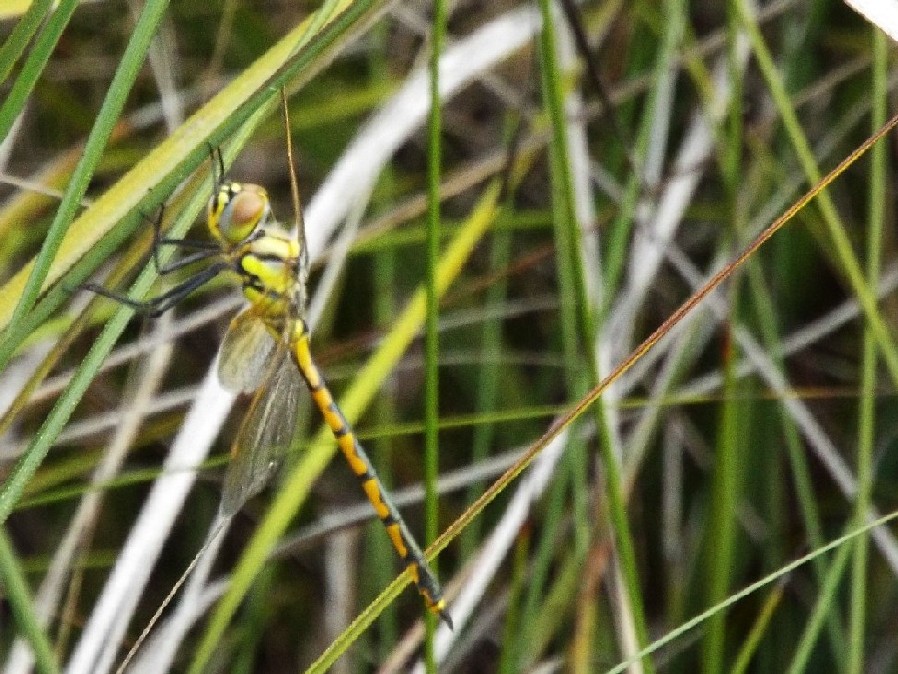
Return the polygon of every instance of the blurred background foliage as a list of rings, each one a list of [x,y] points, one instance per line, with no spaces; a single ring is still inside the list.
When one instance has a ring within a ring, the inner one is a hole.
[[[492,181],[504,188],[489,227],[442,298],[439,310],[439,530],[445,529],[499,474],[716,270],[879,125],[894,101],[893,47],[840,1],[665,1],[536,3],[450,2],[444,81],[465,80],[442,99],[441,246],[464,231]],[[890,135],[827,190],[834,209],[812,203],[611,390],[603,404],[563,431],[564,452],[541,465],[545,478],[513,481],[438,557],[451,612],[459,590],[484,582],[471,616],[460,616],[440,672],[604,671],[750,583],[894,506],[898,472],[894,394],[895,244]],[[152,223],[164,202],[166,224],[209,195],[208,143],[229,148],[232,178],[266,185],[281,220],[292,221],[283,121],[260,84],[220,105],[215,128],[197,127],[188,148],[124,183],[121,178],[241,74],[319,6],[308,2],[231,2],[177,2],[168,6],[90,177],[76,214],[87,218],[93,202],[124,189],[134,202],[104,223],[85,268],[66,262],[7,356],[0,387],[4,410],[0,477],[12,476],[20,453],[45,441],[49,453],[5,511],[0,658],[14,672],[14,639],[35,630],[40,670],[65,666],[77,645],[239,300],[228,283],[212,283],[158,322],[131,320],[104,367],[72,402],[72,418],[49,438],[39,432],[116,307],[71,291],[89,274],[124,289],[146,262]],[[348,389],[425,278],[427,128],[406,119],[421,96],[393,109],[403,138],[382,168],[361,143],[378,113],[427,69],[433,9],[429,3],[325,3],[360,12],[332,37],[328,57],[301,63],[287,81],[299,183],[308,206],[339,163],[376,166],[369,200],[348,184],[339,222],[361,215],[347,245],[328,229],[314,255],[313,285],[335,275],[313,336],[316,357],[336,392]],[[894,671],[898,549],[890,530],[845,543],[711,617],[643,661],[644,671]],[[346,465],[336,459],[321,478],[205,665],[193,659],[203,628],[185,634],[170,670],[278,672],[310,664],[401,569]],[[31,92],[14,108],[0,150],[0,270],[7,281],[38,255],[136,27],[140,3],[79,2],[42,63]],[[425,397],[422,338],[405,350],[356,426],[420,540],[425,527],[421,493]],[[212,446],[128,622],[122,656],[199,549],[216,512],[227,451],[245,405],[239,400]],[[408,590],[343,654],[338,671],[407,671],[420,651],[420,599]],[[91,493],[103,498],[69,554],[62,592],[45,629],[26,616],[44,611],[34,599],[83,499]],[[212,572],[212,582],[230,571],[272,499],[266,492],[238,514]],[[119,471],[92,485],[91,474],[133,409],[141,420]],[[27,74],[38,32],[0,86],[5,101]],[[317,414],[304,407],[299,456],[321,426]],[[16,14],[0,21],[0,38],[9,45],[25,18]],[[503,525],[514,532],[505,548],[492,534]],[[14,590],[17,573],[28,582],[24,595]],[[489,46],[498,54],[476,65]],[[132,348],[157,334],[155,346]],[[189,236],[206,237],[200,221]]]

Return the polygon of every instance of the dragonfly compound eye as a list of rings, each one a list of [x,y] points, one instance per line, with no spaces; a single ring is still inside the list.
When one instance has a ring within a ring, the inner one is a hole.
[[[222,186],[209,203],[209,226],[212,233],[216,238],[229,244],[237,244],[247,239],[270,214],[270,203],[266,190],[258,184],[230,183]]]

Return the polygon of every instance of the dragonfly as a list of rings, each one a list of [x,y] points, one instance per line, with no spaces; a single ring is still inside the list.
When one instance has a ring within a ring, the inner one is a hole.
[[[439,582],[388,493],[354,431],[337,404],[311,354],[311,337],[306,315],[309,262],[305,233],[288,139],[296,225],[294,234],[279,224],[273,216],[269,196],[263,186],[227,180],[221,152],[210,149],[214,189],[207,206],[206,222],[211,242],[161,237],[159,220],[155,225],[154,257],[161,274],[202,262],[207,265],[193,276],[160,295],[141,302],[92,283],[83,288],[124,303],[147,316],[158,316],[222,273],[238,283],[248,304],[231,322],[219,351],[218,375],[223,385],[236,393],[255,393],[233,443],[219,510],[227,517],[236,514],[248,499],[263,490],[289,449],[296,429],[302,387],[306,387],[386,531],[393,546],[410,574],[428,609],[452,627]],[[161,245],[174,245],[190,252],[166,267],[159,264],[158,250]]]

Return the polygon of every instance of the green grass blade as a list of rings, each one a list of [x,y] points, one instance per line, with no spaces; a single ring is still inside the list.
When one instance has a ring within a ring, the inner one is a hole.
[[[838,597],[838,590],[852,553],[852,545],[846,543],[839,546],[835,558],[829,566],[828,574],[820,590],[819,596],[809,619],[806,624],[804,632],[797,646],[796,651],[788,669],[788,674],[799,674],[808,671],[808,663],[812,654],[812,650],[818,639],[823,622],[833,607]],[[856,532],[856,538],[863,537],[868,533],[870,529],[862,528]],[[856,545],[858,541],[851,541]]]
[[[52,52],[79,3],[75,0],[64,0],[52,14],[44,29],[38,37],[32,49],[0,110],[0,139],[6,139],[16,118],[22,111],[38,79],[49,61]],[[12,53],[15,46],[13,39],[20,42],[24,35],[18,36],[14,34],[4,48],[4,53],[8,45]],[[23,18],[23,22],[35,20],[30,13]],[[0,68],[11,68],[12,63]],[[23,32],[29,27],[27,23]]]
[[[24,14],[0,49],[0,83],[5,82],[15,64],[21,56],[32,37],[45,17],[51,5],[54,0],[34,0]],[[40,73],[41,68],[34,68],[32,72]],[[21,110],[21,102],[17,107]],[[77,6],[77,2],[72,3],[72,5]],[[21,87],[25,88],[24,82]]]
[[[0,586],[4,591],[5,601],[8,602],[20,634],[26,638],[34,653],[36,668],[43,674],[54,674],[60,671],[53,649],[33,609],[32,597],[20,565],[16,557],[14,549],[4,529],[0,527]]]
[[[5,522],[20,498],[27,484],[45,457],[53,443],[65,425],[96,374],[135,312],[122,304],[111,318],[74,374],[70,382],[30,442],[28,447],[0,488],[0,523]],[[176,236],[187,229],[206,202],[206,196],[212,187],[195,193],[189,206],[181,215],[173,231]],[[151,264],[141,272],[131,289],[130,296],[138,298],[147,295],[158,273]],[[163,263],[171,251],[164,251],[162,257]]]
[[[731,595],[724,601],[704,611],[659,639],[628,660],[620,663],[608,670],[606,674],[620,674],[644,657],[657,651],[708,620],[712,616],[726,609],[759,590],[783,578],[805,564],[833,550],[841,548],[858,537],[866,534],[873,529],[898,519],[898,510],[849,532],[831,541],[825,545],[789,563],[754,583]]]
[[[721,409],[713,475],[711,511],[707,531],[709,563],[698,571],[697,577],[706,589],[707,603],[712,605],[723,600],[729,590],[732,579],[738,527],[736,518],[740,496],[743,490],[740,477],[740,453],[748,449],[742,439],[746,429],[739,426],[747,424],[747,420],[742,417],[745,406],[738,396],[736,382],[733,371],[735,356],[731,347],[725,366],[724,401]],[[703,670],[710,673],[723,671],[726,624],[724,611],[711,617],[703,644]],[[734,290],[730,297],[737,296]]]
[[[557,52],[552,2],[541,0],[540,5],[543,21],[541,48],[546,103],[552,126],[552,160],[553,206],[556,224],[555,229],[558,251],[559,281],[561,294],[564,347],[573,397],[580,398],[587,388],[599,383],[601,376],[594,347],[597,337],[594,301],[589,295],[586,283],[583,233],[576,213],[574,190],[569,159],[562,76],[556,57]],[[598,436],[610,515],[617,553],[624,582],[628,614],[626,620],[632,620],[638,647],[649,642],[633,539],[628,519],[619,463],[602,401],[593,408]],[[579,462],[577,454],[570,447],[564,462],[571,462],[572,479],[579,482],[586,475],[584,454]],[[582,531],[587,521],[585,507],[581,504],[575,511],[576,531]],[[585,546],[585,534],[574,538],[581,553]],[[585,484],[574,484],[574,494],[586,494]],[[576,360],[586,360],[587,379],[582,377],[583,368]],[[644,661],[643,666],[648,673],[655,671],[650,661]]]
[[[136,77],[143,63],[151,40],[168,5],[167,0],[151,0],[145,4],[126,48],[78,163],[63,196],[62,200],[39,253],[22,288],[9,325],[0,342],[0,370],[4,369],[16,349],[27,334],[22,320],[32,309],[72,219],[78,209],[114,126],[120,115]],[[7,133],[5,107],[0,110],[0,137]]]
[[[170,136],[150,152],[76,219],[72,223],[46,276],[44,290],[61,278],[104,237],[127,217],[138,223],[138,211],[156,208],[183,178],[207,159],[209,145],[216,146],[227,140],[260,108],[272,103],[279,88],[301,74],[304,82],[325,65],[335,50],[363,23],[373,18],[384,4],[383,0],[345,0],[326,7],[331,12],[312,16],[291,31],[193,115]],[[0,329],[8,328],[14,305],[22,293],[34,263],[29,263],[0,289]],[[316,23],[321,31],[313,36],[309,31]]]
[[[845,276],[862,307],[893,382],[898,384],[898,350],[881,313],[878,308],[875,296],[865,279],[841,220],[828,190],[824,189],[819,193],[817,202],[825,224],[827,232]],[[781,117],[790,140],[798,156],[809,184],[816,184],[822,178],[809,144],[798,120],[780,75],[755,19],[746,6],[746,0],[738,0],[735,4],[740,16],[741,26],[748,34],[754,53]]]
[[[857,474],[857,490],[855,522],[861,525],[867,518],[871,507],[874,478],[873,463],[875,447],[875,422],[877,399],[877,345],[869,329],[865,329],[862,343],[861,392],[859,407]],[[869,221],[866,238],[868,243],[866,275],[871,287],[875,287],[881,274],[886,216],[888,169],[887,148],[881,145],[872,149],[870,157],[869,200]],[[848,673],[859,674],[864,670],[865,645],[867,638],[865,631],[868,588],[867,570],[869,539],[862,536],[855,544],[852,562],[850,627]],[[875,128],[886,120],[888,102],[887,73],[888,68],[886,38],[882,33],[873,29],[873,112],[871,123]]]
[[[730,674],[745,674],[751,662],[752,657],[757,651],[759,644],[770,629],[772,620],[783,600],[784,588],[780,583],[770,593],[764,603],[748,636],[742,644],[734,661]]]
[[[425,429],[424,455],[425,511],[425,545],[437,537],[439,529],[436,485],[439,475],[439,298],[436,278],[440,256],[440,216],[441,144],[442,110],[439,87],[440,58],[443,50],[446,31],[447,9],[445,0],[435,0],[432,24],[429,67],[430,105],[428,124],[427,195],[425,305]],[[425,665],[428,672],[437,672],[437,662],[434,647],[436,617],[428,614],[425,619]],[[431,568],[438,575],[438,567],[435,562]]]

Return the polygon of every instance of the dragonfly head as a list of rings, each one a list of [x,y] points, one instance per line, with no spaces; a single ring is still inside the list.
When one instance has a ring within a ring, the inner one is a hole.
[[[270,217],[270,201],[266,190],[258,185],[246,183],[227,182],[222,184],[209,200],[207,215],[207,222],[211,235],[217,240],[226,245],[237,245],[245,240],[263,223]]]

